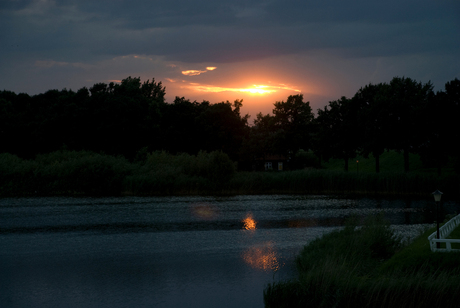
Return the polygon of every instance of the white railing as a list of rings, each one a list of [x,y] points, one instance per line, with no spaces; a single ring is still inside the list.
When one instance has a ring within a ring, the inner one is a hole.
[[[440,252],[456,251],[460,251],[460,249],[452,249],[451,246],[452,243],[460,243],[460,239],[446,239],[450,234],[460,223],[460,214],[450,220],[441,227],[439,229],[440,238],[437,240],[437,230],[429,236],[428,239],[430,243],[430,247],[433,252],[437,251]],[[445,243],[447,248],[437,248],[437,243]]]

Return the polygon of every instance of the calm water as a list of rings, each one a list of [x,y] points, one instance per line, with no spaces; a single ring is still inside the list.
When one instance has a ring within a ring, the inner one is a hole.
[[[354,215],[361,217],[382,211],[394,228],[408,237],[413,237],[434,220],[432,200],[417,201],[339,198],[331,196],[237,196],[233,197],[159,197],[87,198],[48,198],[0,199],[0,307],[223,307],[263,307],[263,289],[267,283],[290,277],[293,273],[292,261],[303,246],[313,239],[342,225],[347,216]],[[459,204],[446,202],[442,205],[445,212],[454,212],[460,209]]]

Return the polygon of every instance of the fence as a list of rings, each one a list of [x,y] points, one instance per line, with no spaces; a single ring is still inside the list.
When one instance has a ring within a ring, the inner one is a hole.
[[[460,251],[460,249],[452,249],[451,244],[454,243],[460,243],[460,239],[446,239],[450,234],[460,223],[460,214],[450,220],[441,227],[439,229],[440,238],[437,240],[437,230],[429,236],[428,239],[430,243],[430,247],[433,252],[443,252],[456,251]],[[445,243],[446,248],[437,248],[437,243]]]

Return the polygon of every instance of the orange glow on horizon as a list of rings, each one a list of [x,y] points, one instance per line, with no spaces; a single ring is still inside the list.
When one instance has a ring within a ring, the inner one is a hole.
[[[239,92],[253,94],[257,94],[261,95],[275,93],[281,90],[285,90],[297,92],[301,92],[301,90],[281,84],[277,86],[267,85],[259,85],[255,84],[249,87],[242,88],[232,87],[224,87],[209,85],[204,85],[196,83],[190,83],[189,85],[184,87],[199,92],[219,93],[222,92]]]
[[[240,92],[247,92],[255,94],[263,94],[276,92],[277,91],[268,89],[269,87],[270,86],[258,85],[253,85],[253,87],[251,88],[243,89],[239,89]]]

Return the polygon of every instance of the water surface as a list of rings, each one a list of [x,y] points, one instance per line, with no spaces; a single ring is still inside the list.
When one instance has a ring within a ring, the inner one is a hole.
[[[353,215],[361,218],[381,211],[395,228],[405,236],[412,237],[434,220],[432,203],[425,200],[393,200],[361,198],[357,199],[329,196],[236,196],[232,197],[134,197],[112,198],[0,198],[0,302],[4,307],[263,307],[263,288],[267,283],[290,277],[293,273],[293,259],[302,247],[310,241],[343,225],[346,218]],[[446,203],[443,208],[447,211],[458,211],[458,203]]]

